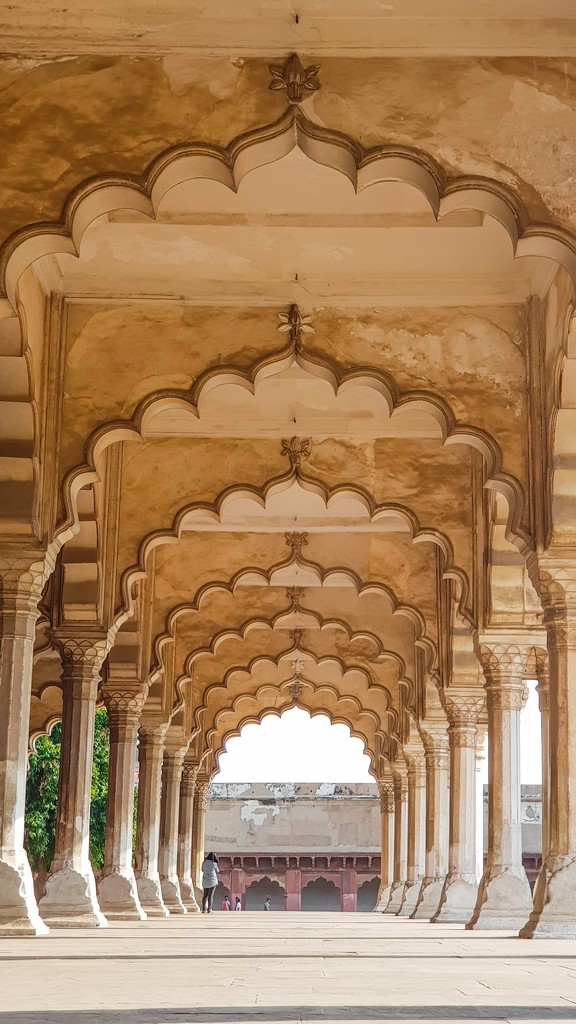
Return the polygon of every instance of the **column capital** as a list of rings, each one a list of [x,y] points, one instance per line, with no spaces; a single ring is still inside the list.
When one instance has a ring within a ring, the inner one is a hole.
[[[109,678],[103,688],[104,697],[109,716],[110,724],[124,724],[138,727],[147,694],[147,687],[144,688],[126,684],[122,681]]]
[[[423,749],[421,753],[405,753],[407,769],[407,776],[409,784],[413,783],[417,785],[425,785],[425,777],[426,761]]]
[[[379,792],[381,812],[390,814],[394,812],[395,800],[395,787],[393,777],[388,778],[378,779],[377,782]]]
[[[62,679],[64,684],[72,687],[73,692],[79,695],[88,695],[95,698],[101,679],[100,673],[110,648],[110,639],[107,633],[100,632],[88,633],[67,632],[61,629],[53,630],[52,636],[56,647],[60,653],[62,661]]]
[[[55,560],[53,554],[41,549],[29,549],[16,548],[3,550],[0,556],[0,604],[3,614],[10,612],[27,615],[39,613],[37,607],[45,584],[54,569]]]
[[[469,690],[453,690],[444,692],[444,704],[449,722],[448,737],[450,747],[467,747],[476,748],[477,723],[485,707],[485,695],[481,692]]]
[[[169,726],[169,722],[163,721],[159,719],[146,716],[141,719],[139,727],[139,731],[141,739],[148,740],[157,740],[164,743]]]
[[[196,783],[199,770],[199,766],[197,763],[185,762],[183,766],[181,782],[181,790],[190,796],[194,796],[196,789]]]
[[[197,774],[195,789],[195,793],[198,800],[198,804],[201,810],[205,811],[208,803],[208,795],[210,787],[210,780],[204,776],[198,776]]]
[[[448,732],[444,729],[432,729],[423,729],[422,736],[424,748],[424,754],[427,768],[434,768],[447,769],[449,765],[448,742]]]

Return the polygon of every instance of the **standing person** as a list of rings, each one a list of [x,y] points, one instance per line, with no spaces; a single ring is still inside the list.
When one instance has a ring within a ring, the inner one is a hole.
[[[271,909],[271,899],[269,895],[268,895],[264,903],[264,911],[270,911]]]
[[[235,911],[241,911],[242,907],[241,900],[239,896],[237,896],[235,902]]]
[[[221,910],[224,911],[230,911],[231,909],[231,905],[230,898],[227,894],[222,901]]]
[[[210,852],[202,864],[202,880],[203,890],[202,913],[211,913],[214,894],[218,881],[218,860],[215,853]]]

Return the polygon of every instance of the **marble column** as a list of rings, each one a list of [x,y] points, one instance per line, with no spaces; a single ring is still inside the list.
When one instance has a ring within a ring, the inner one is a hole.
[[[46,883],[46,893],[40,902],[40,913],[48,923],[62,927],[104,927],[107,922],[99,906],[89,852],[90,807],[96,702],[101,668],[108,651],[108,644],[104,635],[85,637],[57,634],[55,638],[62,656],[63,709],[57,815],[54,859]]]
[[[98,888],[98,897],[101,909],[109,919],[130,920],[145,920],[146,916],[139,899],[132,862],[133,824],[136,752],[139,722],[144,700],[144,694],[132,690],[112,691],[106,690],[110,732],[110,751],[106,821],[105,850],[103,873]]]
[[[376,905],[373,911],[383,913],[390,900],[394,871],[394,781],[391,775],[378,780],[378,785],[380,800],[381,852],[380,888]]]
[[[34,893],[33,880],[24,846],[24,829],[29,717],[34,643],[39,601],[48,571],[44,553],[37,552],[38,560],[23,555],[0,556],[0,868],[0,935],[39,935],[48,933],[48,929],[39,914]]]
[[[139,772],[136,841],[135,873],[139,900],[148,917],[159,917],[168,916],[169,912],[162,898],[158,862],[160,827],[161,782],[165,737],[168,725],[159,723],[145,723],[140,726],[139,737]]]
[[[191,875],[192,865],[193,825],[193,815],[196,779],[198,771],[198,764],[184,763],[180,788],[180,800],[178,838],[178,874],[181,898],[184,905],[189,912],[199,912],[200,908],[195,897],[193,881]]]
[[[415,909],[424,875],[425,857],[426,803],[426,762],[423,754],[406,755],[408,796],[408,822],[407,877],[403,903],[397,915],[409,917]]]
[[[192,880],[195,887],[197,903],[201,906],[203,893],[201,866],[208,851],[205,851],[205,818],[208,800],[209,782],[205,777],[197,777],[195,792],[193,814],[193,840],[192,863]]]
[[[549,690],[548,695],[548,735],[545,739],[551,753],[548,762],[548,828],[547,853],[534,895],[534,907],[527,922],[520,932],[521,937],[557,937],[576,938],[576,803],[574,796],[576,773],[576,565],[573,558],[558,558],[548,554],[539,558],[539,589],[544,608],[548,643]]]
[[[482,766],[485,759],[485,750],[486,730],[483,725],[478,731],[476,746],[476,863],[475,871],[477,881],[480,881],[484,872],[484,786],[482,780]]]
[[[426,766],[426,836],[425,873],[420,890],[416,907],[411,916],[412,919],[431,919],[438,909],[447,870],[449,794],[449,762],[447,733],[444,729],[435,732],[426,731],[423,736]]]
[[[172,914],[185,914],[187,911],[181,899],[177,869],[179,812],[180,796],[180,787],[185,749],[165,750],[162,771],[159,858],[159,871],[162,897],[165,905]]]
[[[438,910],[432,919],[433,922],[467,922],[474,911],[478,893],[478,884],[476,874],[476,758],[477,721],[484,704],[483,696],[472,693],[452,693],[445,694],[445,705],[449,723],[448,730],[450,769],[449,850],[448,869]]]
[[[532,906],[532,897],[522,860],[520,764],[520,714],[527,695],[527,689],[524,682],[524,658],[521,650],[515,645],[496,644],[489,646],[483,644],[481,648],[482,661],[486,678],[488,725],[489,812],[487,862],[479,887],[476,907],[466,928],[518,928],[526,921]]]
[[[401,908],[403,902],[407,873],[407,845],[408,825],[407,808],[408,794],[406,769],[403,767],[394,772],[394,868],[390,899],[383,913],[390,914],[397,914]]]

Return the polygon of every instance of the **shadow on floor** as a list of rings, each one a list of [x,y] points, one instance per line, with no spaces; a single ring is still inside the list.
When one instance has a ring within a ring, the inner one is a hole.
[[[363,1006],[240,1007],[188,1008],[132,1009],[68,1011],[20,1011],[0,1012],[0,1024],[230,1024],[250,1024],[261,1021],[293,1022],[366,1020],[391,1022],[420,1021],[576,1021],[576,1004],[574,1007],[492,1006],[428,1006],[377,1007]]]

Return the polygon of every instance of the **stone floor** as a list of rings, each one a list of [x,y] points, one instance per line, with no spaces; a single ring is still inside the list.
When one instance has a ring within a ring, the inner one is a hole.
[[[100,931],[56,931],[43,939],[1,939],[0,944],[0,1024],[218,1024],[278,1021],[421,1021],[480,1021],[547,1022],[576,1020],[576,943],[569,941],[523,941],[505,933],[466,933],[457,925],[431,925],[367,914],[215,914],[133,924],[117,924]]]

